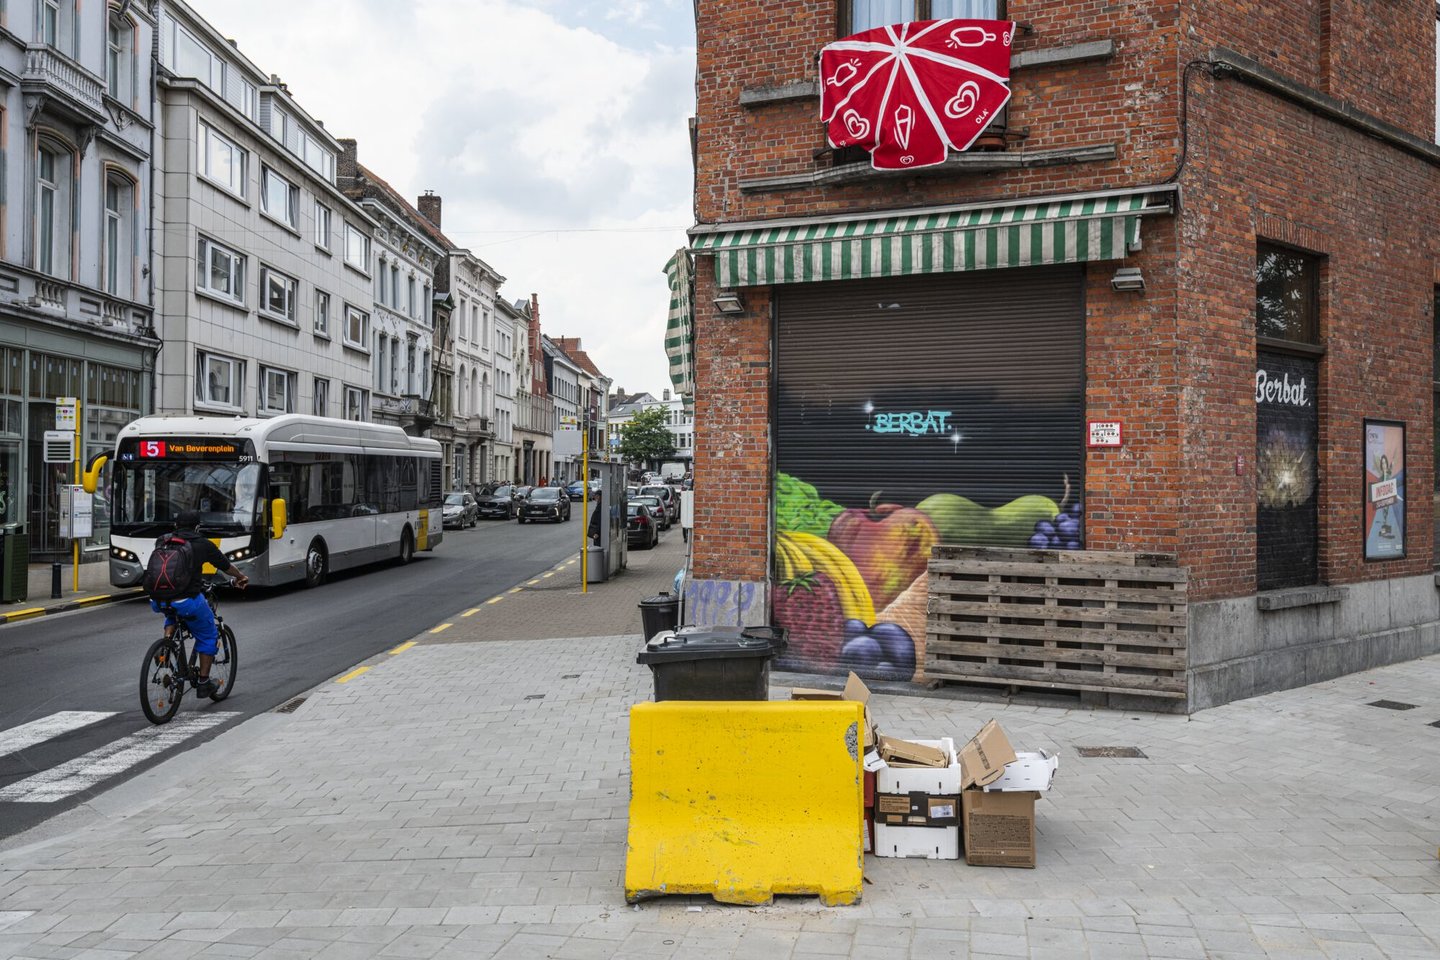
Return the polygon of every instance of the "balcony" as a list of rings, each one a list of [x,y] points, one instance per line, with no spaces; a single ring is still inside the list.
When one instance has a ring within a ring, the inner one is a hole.
[[[40,97],[45,109],[53,109],[79,122],[101,126],[105,124],[108,116],[104,107],[102,81],[56,49],[47,45],[27,45],[26,50],[26,64],[21,80],[22,90],[27,97]]]
[[[0,265],[0,296],[10,300],[14,307],[30,312],[37,320],[50,320],[80,327],[88,327],[114,334],[137,336],[152,328],[152,312],[149,306],[114,297],[96,289],[36,273],[9,263]]]

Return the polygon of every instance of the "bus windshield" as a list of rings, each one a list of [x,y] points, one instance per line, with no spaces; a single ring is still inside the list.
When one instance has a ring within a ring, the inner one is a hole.
[[[172,528],[177,515],[186,510],[198,510],[202,528],[207,531],[243,534],[251,531],[256,519],[262,467],[254,463],[189,461],[123,461],[117,464],[113,482],[115,510],[112,529],[114,533],[132,536],[157,535]]]

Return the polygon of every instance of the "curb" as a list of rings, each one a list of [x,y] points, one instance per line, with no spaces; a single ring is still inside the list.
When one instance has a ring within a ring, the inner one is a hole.
[[[144,595],[144,591],[139,589],[122,593],[98,595],[60,603],[52,606],[26,608],[5,613],[0,613],[0,625],[37,618],[48,615],[60,613],[138,598]]]

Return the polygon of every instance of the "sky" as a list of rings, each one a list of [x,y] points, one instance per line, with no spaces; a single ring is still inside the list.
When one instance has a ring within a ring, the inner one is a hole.
[[[694,33],[692,0],[251,0],[189,0],[191,6],[263,71],[280,76],[299,104],[335,136],[357,139],[359,161],[412,201],[429,188],[443,198],[443,232],[507,278],[500,291],[510,302],[537,293],[545,334],[583,338],[583,348],[616,388],[659,394],[670,385],[663,343],[668,290],[662,269],[692,223],[692,181],[687,122],[694,111]]]

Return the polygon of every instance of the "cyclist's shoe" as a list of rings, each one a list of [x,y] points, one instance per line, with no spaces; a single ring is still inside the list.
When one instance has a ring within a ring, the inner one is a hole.
[[[219,691],[221,685],[213,678],[208,678],[195,684],[196,697],[200,699],[209,698]]]

